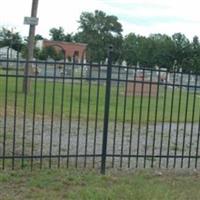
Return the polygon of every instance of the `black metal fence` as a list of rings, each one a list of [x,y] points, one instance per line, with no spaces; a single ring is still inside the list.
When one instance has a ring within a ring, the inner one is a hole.
[[[107,168],[198,168],[200,155],[199,145],[200,127],[200,75],[194,73],[172,72],[159,69],[153,69],[130,67],[112,64],[112,57],[110,52],[107,65],[85,63],[67,63],[65,60],[61,62],[38,61],[30,62],[34,70],[32,74],[25,77],[31,80],[31,89],[28,94],[22,93],[22,86],[25,78],[24,71],[25,61],[4,59],[0,59],[0,152],[1,168],[38,167],[50,167],[59,166],[91,167],[100,168],[103,174]]]

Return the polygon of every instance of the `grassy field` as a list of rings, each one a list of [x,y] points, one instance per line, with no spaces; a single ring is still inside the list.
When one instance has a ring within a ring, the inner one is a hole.
[[[99,91],[99,96],[97,100],[98,85],[93,83],[89,88],[88,81],[83,81],[82,89],[82,93],[80,96],[80,83],[74,83],[72,88],[72,84],[69,82],[65,83],[64,92],[64,98],[63,106],[64,110],[63,114],[65,118],[68,118],[70,114],[70,108],[72,105],[72,118],[77,119],[79,115],[79,103],[81,99],[81,110],[80,117],[83,119],[87,119],[88,112],[90,120],[94,120],[96,117],[97,101],[98,103],[98,120],[102,120],[104,113],[105,85],[100,84]],[[36,93],[35,103],[36,115],[42,115],[43,109],[43,101],[45,100],[45,116],[51,116],[52,110],[53,108],[55,117],[60,117],[62,97],[62,84],[58,82],[54,85],[52,81],[47,82],[46,87],[46,91],[44,94],[44,81],[38,78],[36,85],[36,90],[34,90],[35,83],[33,79],[32,84],[32,89],[27,98],[27,113],[32,116],[34,104],[34,96]],[[125,112],[125,121],[130,122],[133,113],[133,121],[138,122],[141,118],[141,122],[145,123],[148,118],[148,108],[149,110],[149,120],[150,124],[156,120],[161,122],[163,118],[164,102],[164,90],[163,86],[160,86],[159,93],[159,98],[157,101],[156,97],[144,97],[142,102],[140,96],[133,97],[128,95],[127,98]],[[187,111],[187,121],[197,121],[199,120],[200,98],[196,98],[195,107],[193,117],[194,92],[190,92],[188,96],[188,104],[186,104],[187,96],[187,90],[183,88],[181,98],[180,95],[180,89],[176,88],[173,96],[172,93],[172,89],[168,87],[166,95],[166,101],[164,121],[177,121],[178,115],[178,111],[180,108],[180,121],[184,122],[186,113]],[[118,121],[123,121],[125,89],[125,85],[120,85],[119,91],[118,102],[116,97],[117,91],[117,86],[112,86],[111,92],[110,115],[110,120],[115,121],[116,107],[118,107],[117,118]],[[12,115],[14,111],[16,84],[15,78],[8,78],[8,91],[7,102],[8,114]],[[17,112],[22,114],[24,107],[24,95],[22,92],[22,78],[18,78],[17,97]],[[0,77],[0,114],[3,115],[5,104],[6,77]],[[55,87],[55,96],[53,96],[53,87]],[[157,118],[156,115],[156,105],[157,107]],[[52,108],[53,101],[55,106]],[[181,104],[179,108],[179,100]],[[134,101],[134,108],[132,105]],[[171,107],[173,108],[171,114]],[[150,107],[148,107],[150,101]],[[90,96],[88,95],[90,91]]]
[[[195,200],[200,198],[200,174],[196,172],[192,175],[185,173],[178,175],[172,172],[165,172],[161,175],[152,171],[140,171],[134,173],[128,172],[110,172],[105,176],[101,176],[95,171],[90,170],[60,169],[51,169],[35,170],[26,169],[13,171],[8,170],[0,171],[0,199],[4,200],[15,199],[58,199],[109,200],[133,200],[131,199],[140,200]],[[64,89],[63,114],[65,118],[69,118],[70,112],[70,107],[73,106],[71,111],[73,119],[77,119],[79,115],[79,103],[81,98],[81,109],[80,118],[86,119],[89,112],[89,119],[94,120],[96,117],[97,102],[98,102],[98,119],[103,121],[105,90],[105,85],[100,85],[99,90],[99,99],[97,100],[97,92],[98,88],[96,84],[92,84],[89,98],[89,85],[87,81],[83,81],[82,92],[80,96],[80,83],[75,83],[72,91],[72,85],[70,82],[66,83]],[[43,112],[43,102],[45,102],[45,117],[51,117],[53,108],[55,118],[56,117],[60,118],[62,97],[62,83],[55,83],[55,95],[53,98],[53,82],[47,82],[46,87],[46,91],[44,94],[44,88],[45,84],[42,80],[38,80],[36,90],[34,90],[35,83],[33,79],[31,92],[27,97],[27,115],[33,116],[33,108],[35,103],[36,116],[41,116]],[[134,111],[133,121],[137,123],[140,119],[144,124],[148,117],[147,112],[149,108],[149,120],[151,124],[155,121],[156,107],[157,105],[157,121],[162,121],[164,106],[164,88],[160,86],[158,102],[156,97],[143,97],[142,106],[142,115],[140,115],[141,97],[134,97],[134,107],[132,107],[133,99],[132,95],[127,97],[125,115],[125,121],[130,123],[132,114]],[[180,108],[180,121],[184,122],[187,110],[187,121],[199,121],[200,98],[196,98],[194,113],[193,116],[194,95],[191,91],[188,96],[188,104],[186,104],[187,94],[186,89],[182,90],[181,98],[179,89],[175,89],[172,113],[171,114],[172,98],[172,89],[167,88],[166,103],[164,121],[176,121],[178,117],[178,112]],[[118,107],[117,120],[123,122],[124,104],[124,85],[120,85],[117,105],[116,98],[117,90],[116,86],[112,86],[110,109],[110,119],[115,120],[116,105]],[[15,78],[8,78],[7,110],[7,114],[13,117],[14,111],[16,86],[16,82]],[[22,78],[19,78],[17,84],[17,115],[23,115],[25,95],[22,92]],[[6,78],[0,76],[0,117],[4,116],[5,100]],[[9,140],[9,133],[6,138]],[[150,109],[148,106],[150,99]],[[51,106],[54,101],[54,107]],[[181,104],[178,104],[181,99]],[[34,96],[36,97],[34,103]]]
[[[198,173],[191,175],[186,174],[178,175],[177,174],[168,172],[157,176],[155,172],[143,171],[131,173],[129,172],[125,173],[121,172],[109,174],[105,176],[102,176],[93,171],[76,170],[62,169],[53,170],[30,171],[26,170],[10,171],[0,171],[0,188],[1,200],[17,199],[52,199],[97,200],[162,200],[198,200],[200,195],[200,178]]]

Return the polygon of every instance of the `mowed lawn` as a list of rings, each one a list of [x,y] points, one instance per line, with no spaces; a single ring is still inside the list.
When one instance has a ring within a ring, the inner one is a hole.
[[[148,121],[152,123],[155,121],[159,122],[163,121],[171,122],[169,121],[176,122],[178,119],[182,122],[186,121],[189,122],[199,120],[200,104],[200,94],[191,90],[188,94],[186,88],[174,88],[174,94],[172,88],[168,87],[165,94],[165,87],[160,85],[158,98],[145,96],[142,99],[141,96],[125,96],[125,87],[124,83],[120,83],[119,89],[117,92],[117,87],[114,83],[111,88],[110,111],[110,120],[115,121],[113,120],[130,122],[132,121],[138,123],[140,120],[143,124]],[[63,117],[66,118],[72,117],[74,119],[79,119],[77,118],[94,120],[98,117],[98,120],[103,120],[104,112],[105,88],[105,84],[100,84],[100,86],[95,82],[89,83],[89,81],[83,80],[81,85],[77,80],[73,83],[69,80],[65,82],[64,89],[61,82],[57,82],[54,84],[52,80],[45,83],[42,79],[38,78],[37,81],[32,80],[31,88],[31,92],[28,94],[26,108],[27,115],[32,115],[35,107],[35,112],[36,116],[40,116],[44,113],[47,117],[51,117],[53,112],[54,117],[60,117],[62,108],[63,106]],[[15,108],[15,102],[17,106],[17,114],[23,114],[24,108],[25,97],[22,91],[22,84],[23,78],[18,78],[17,83],[15,77],[9,77],[6,81],[6,77],[0,77],[0,116],[4,115],[5,109],[6,89],[7,91],[7,115],[13,115]],[[7,88],[6,87],[6,82],[8,83]]]
[[[143,171],[131,173],[132,172],[120,172],[110,173],[104,176],[100,175],[96,172],[91,170],[72,170],[68,169],[34,170],[32,171],[24,169],[25,170],[9,171],[0,171],[0,190],[1,200],[5,200],[14,199],[18,200],[25,199],[47,199],[52,200],[57,199],[90,200],[166,200],[198,200],[200,196],[200,176],[197,172],[191,175],[182,173],[182,175],[170,172],[166,172],[161,175],[161,174],[154,171]]]

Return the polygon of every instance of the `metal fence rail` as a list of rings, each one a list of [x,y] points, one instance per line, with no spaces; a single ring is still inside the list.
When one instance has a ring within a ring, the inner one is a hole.
[[[0,84],[0,152],[1,168],[38,167],[70,166],[81,167],[93,167],[100,168],[103,174],[107,168],[148,168],[152,167],[167,168],[199,168],[200,104],[200,75],[193,73],[173,72],[151,69],[112,65],[112,52],[110,52],[107,65],[83,63],[75,63],[39,61],[30,62],[35,70],[32,74],[26,77],[31,80],[31,91],[27,94],[22,93],[22,84],[25,77],[24,71],[25,61],[4,59],[0,60]]]

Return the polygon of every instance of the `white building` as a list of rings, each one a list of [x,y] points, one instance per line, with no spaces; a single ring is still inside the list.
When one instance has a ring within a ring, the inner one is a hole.
[[[0,48],[0,59],[6,59],[7,57],[7,53],[9,58],[10,59],[16,59],[17,57],[17,51],[13,49],[8,47],[9,46],[5,46],[5,47]]]

